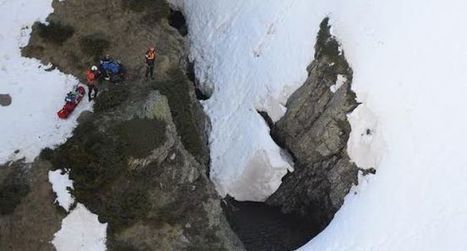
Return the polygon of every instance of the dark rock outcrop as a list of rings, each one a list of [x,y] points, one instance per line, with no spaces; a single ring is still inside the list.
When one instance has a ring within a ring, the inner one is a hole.
[[[10,95],[8,94],[0,94],[0,106],[8,106],[12,103],[12,99]]]
[[[126,81],[117,85],[107,83],[99,87],[101,91],[95,102],[93,113],[85,112],[79,119],[79,124],[68,141],[54,150],[46,149],[32,165],[31,172],[41,172],[37,183],[27,182],[28,186],[20,200],[13,203],[5,215],[0,215],[1,243],[7,243],[6,250],[48,250],[53,248],[49,243],[65,215],[59,207],[53,206],[53,196],[46,176],[48,170],[65,168],[70,170],[70,177],[74,183],[73,196],[92,212],[98,215],[100,222],[108,222],[107,237],[108,250],[243,250],[243,246],[228,225],[220,205],[220,199],[208,178],[209,153],[205,131],[208,121],[196,99],[194,87],[183,71],[186,67],[185,41],[177,31],[169,25],[167,18],[170,12],[166,2],[158,0],[101,0],[68,0],[53,2],[54,12],[48,17],[49,25],[34,24],[29,45],[23,49],[23,55],[38,58],[44,63],[81,78],[85,69],[95,63],[102,54],[109,54],[118,59],[128,68],[129,76]],[[151,81],[142,80],[144,68],[144,51],[153,44],[159,50],[156,62],[156,79]],[[22,224],[13,224],[10,218],[19,223],[31,217],[53,219],[49,225],[31,221],[24,224],[43,233],[25,232]],[[50,205],[39,211],[35,210],[31,200]],[[29,247],[15,239],[16,235],[31,242]],[[35,187],[47,187],[38,192]],[[36,243],[43,243],[47,246],[43,248]]]
[[[288,174],[283,178],[283,182],[279,189],[265,202],[271,205],[280,206],[285,213],[296,213],[309,220],[310,224],[320,231],[328,224],[342,204],[352,185],[357,183],[357,167],[350,160],[346,152],[346,146],[349,136],[350,126],[345,115],[352,111],[358,105],[355,100],[355,94],[351,91],[352,71],[348,64],[336,38],[331,35],[327,18],[322,22],[315,49],[315,59],[308,68],[309,76],[304,85],[297,90],[289,99],[287,105],[288,110],[284,117],[278,121],[272,129],[271,134],[280,145],[289,150],[295,160],[294,172]],[[343,85],[334,92],[330,90],[338,79],[338,74],[340,79],[344,81]]]
[[[19,161],[14,163],[10,163],[0,167],[0,250],[27,250],[50,251],[55,250],[50,241],[54,233],[60,229],[61,221],[65,216],[65,211],[54,204],[55,197],[48,179],[48,172],[51,167],[50,163],[46,161],[37,161],[32,164],[26,164]]]
[[[281,207],[270,206],[263,202],[235,201],[232,197],[227,197],[223,202],[223,208],[226,214],[227,219],[235,232],[243,243],[246,249],[254,251],[281,251],[296,250],[311,240],[316,231],[308,222],[298,215],[294,214],[285,214],[281,211]]]

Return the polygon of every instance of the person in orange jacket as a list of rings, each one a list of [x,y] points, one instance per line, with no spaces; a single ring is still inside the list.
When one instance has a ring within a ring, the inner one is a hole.
[[[145,55],[146,68],[145,79],[149,79],[148,78],[150,75],[151,79],[154,79],[153,75],[154,73],[154,69],[156,54],[156,52],[154,47],[150,47],[152,48],[149,48]]]
[[[98,66],[92,66],[91,69],[86,71],[86,78],[88,89],[88,98],[90,102],[92,100],[98,95],[97,82],[101,76],[101,75],[97,67]],[[94,95],[92,95],[92,93],[94,90]]]

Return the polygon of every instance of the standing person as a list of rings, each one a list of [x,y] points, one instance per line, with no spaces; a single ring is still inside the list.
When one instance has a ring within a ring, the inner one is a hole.
[[[155,49],[156,48],[152,47],[146,52],[145,56],[146,64],[146,68],[145,79],[149,79],[148,78],[150,75],[151,79],[154,79],[153,75],[155,62],[156,54]]]
[[[97,85],[96,81],[100,78],[100,73],[97,67],[96,66],[92,66],[91,69],[86,71],[86,77],[88,89],[88,97],[89,101],[93,100],[97,95],[98,92]],[[92,93],[94,90],[94,95],[92,95]]]

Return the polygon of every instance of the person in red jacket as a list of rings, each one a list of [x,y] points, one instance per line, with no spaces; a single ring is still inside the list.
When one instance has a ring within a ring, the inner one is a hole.
[[[96,97],[98,93],[97,84],[98,79],[99,79],[101,74],[96,66],[92,66],[91,69],[86,71],[86,78],[88,89],[88,98],[90,102],[92,100]],[[94,90],[94,95],[92,95],[92,93]]]

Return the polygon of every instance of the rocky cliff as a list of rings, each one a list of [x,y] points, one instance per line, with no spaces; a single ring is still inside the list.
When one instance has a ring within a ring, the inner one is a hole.
[[[35,24],[29,45],[23,49],[23,55],[37,58],[63,71],[81,78],[85,69],[95,63],[100,56],[108,54],[119,60],[128,68],[129,76],[127,80],[117,85],[107,83],[100,86],[101,92],[95,102],[94,112],[85,112],[79,118],[80,123],[69,140],[54,150],[46,149],[30,168],[17,163],[19,169],[24,170],[23,180],[0,191],[0,196],[9,195],[8,191],[13,190],[19,199],[7,207],[5,212],[0,215],[0,250],[53,250],[49,242],[59,227],[65,212],[58,207],[53,206],[53,195],[46,175],[48,170],[68,168],[74,184],[73,196],[92,212],[98,215],[101,222],[108,222],[107,243],[108,250],[242,250],[243,246],[227,224],[220,206],[220,200],[207,176],[209,161],[209,153],[205,131],[208,121],[195,97],[194,87],[185,74],[185,41],[177,31],[168,24],[169,6],[163,1],[66,0],[53,2],[54,12],[48,17],[48,24]],[[145,50],[154,44],[158,50],[156,65],[156,78],[153,82],[143,80]],[[8,177],[10,167],[1,168],[0,178]],[[14,238],[19,235],[28,240],[28,245]],[[39,235],[27,229],[43,229]],[[41,221],[26,221],[32,215]],[[34,210],[40,205],[50,205],[41,210]]]
[[[322,22],[315,47],[315,58],[308,68],[309,77],[306,81],[289,99],[287,103],[287,113],[272,128],[271,134],[281,146],[289,150],[295,161],[294,172],[290,173],[283,178],[283,183],[275,193],[267,200],[268,204],[282,207],[283,212],[297,214],[309,220],[312,225],[320,231],[328,224],[342,204],[352,185],[357,183],[357,175],[358,169],[350,160],[346,151],[346,146],[350,131],[350,125],[347,120],[346,114],[352,111],[358,105],[355,100],[355,94],[351,91],[352,71],[335,37],[331,34],[327,18]]]

